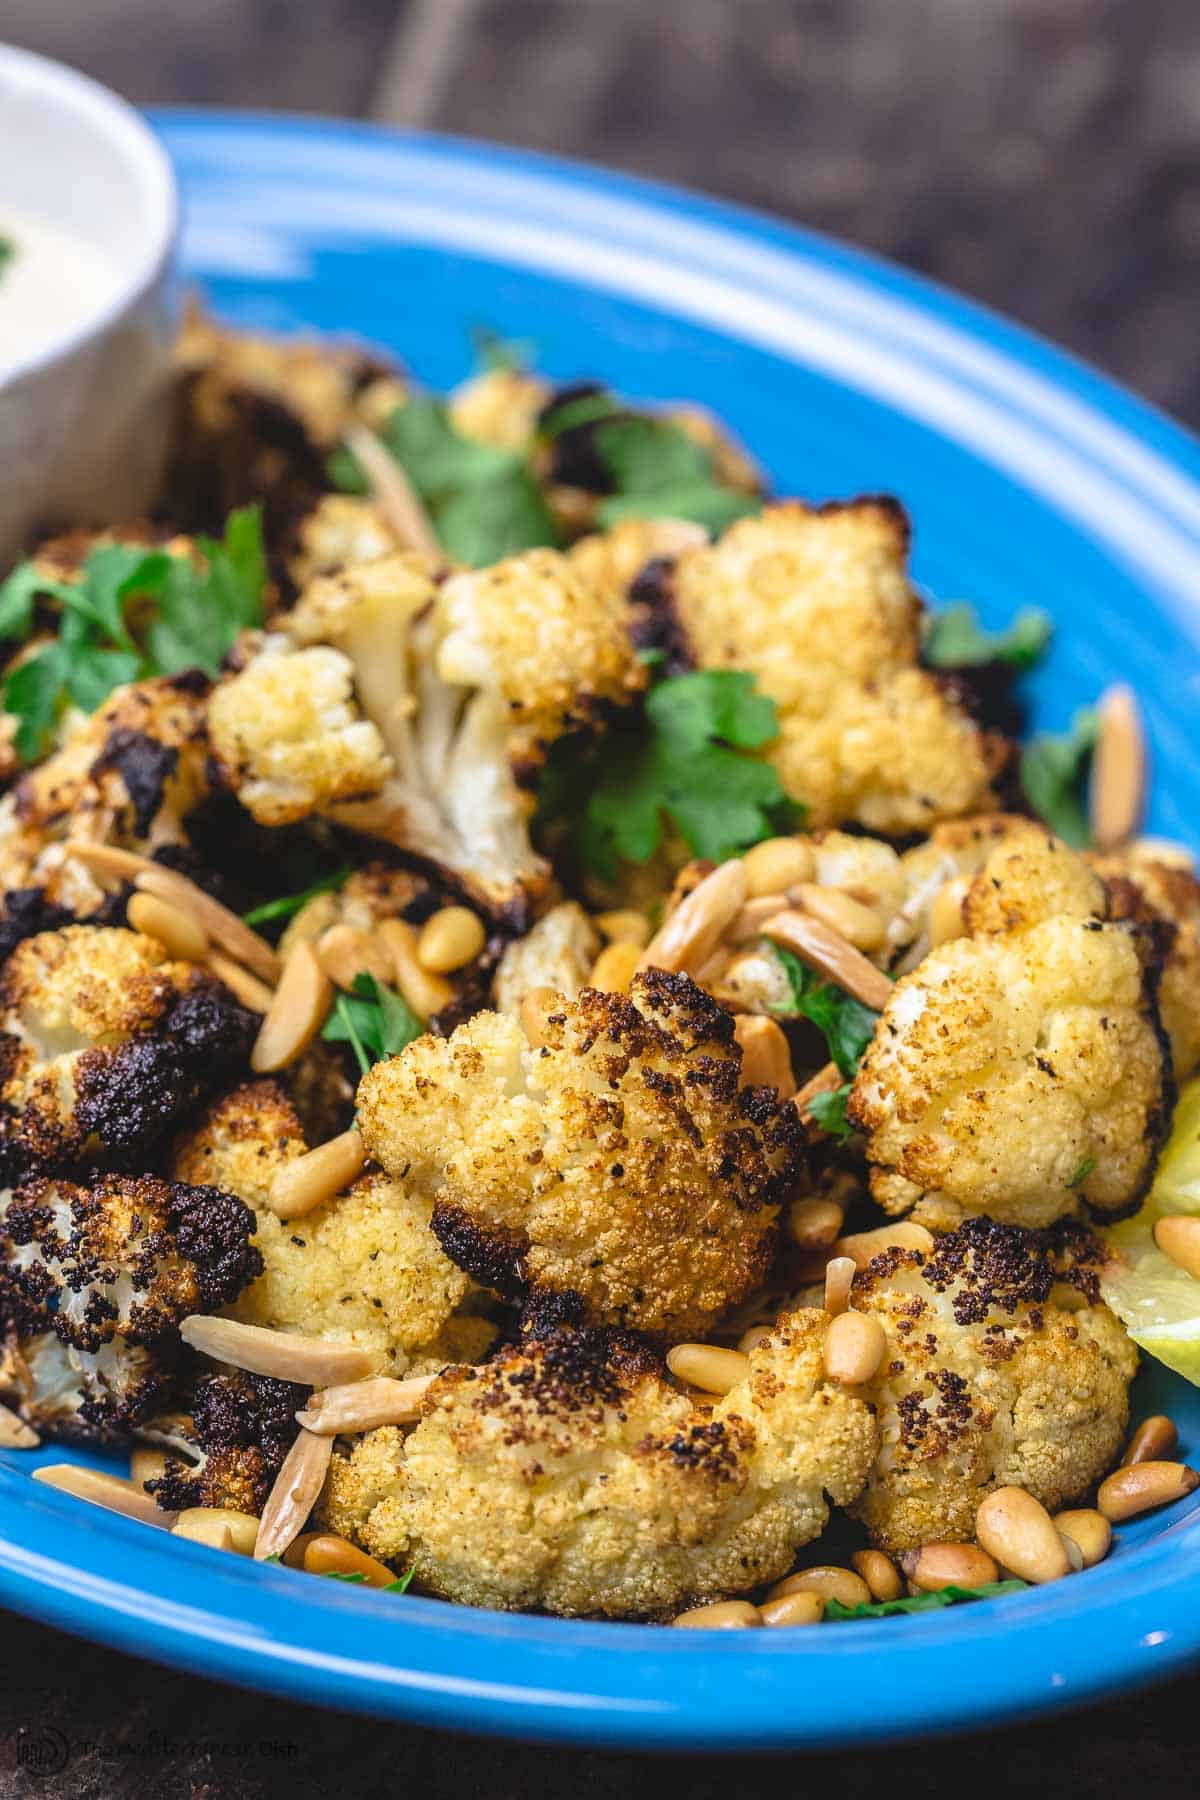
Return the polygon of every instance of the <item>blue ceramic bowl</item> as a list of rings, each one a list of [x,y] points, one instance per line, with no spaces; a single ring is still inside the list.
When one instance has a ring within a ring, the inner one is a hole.
[[[442,387],[467,372],[473,325],[536,342],[539,366],[560,379],[595,374],[632,396],[698,399],[729,420],[784,492],[819,498],[882,490],[897,493],[915,518],[917,578],[938,599],[970,597],[994,626],[1024,603],[1045,606],[1060,627],[1053,657],[1032,683],[1037,723],[1056,728],[1116,677],[1134,683],[1147,713],[1157,775],[1151,829],[1200,844],[1200,447],[1163,417],[1026,333],[896,270],[783,225],[685,194],[517,153],[347,125],[169,113],[158,118],[186,199],[184,263],[225,317],[250,328],[352,330],[397,347],[420,378]],[[168,1538],[28,1481],[36,1460],[62,1460],[58,1447],[0,1457],[0,1602],[81,1634],[225,1678],[331,1704],[452,1727],[550,1739],[676,1748],[830,1745],[967,1727],[1078,1702],[1165,1675],[1200,1655],[1200,1509],[1184,1504],[1127,1528],[1107,1563],[1055,1586],[928,1616],[785,1633],[706,1634],[495,1615],[311,1581]],[[1191,1450],[1200,1445],[1200,1394],[1154,1368],[1138,1377],[1135,1411],[1169,1410]]]

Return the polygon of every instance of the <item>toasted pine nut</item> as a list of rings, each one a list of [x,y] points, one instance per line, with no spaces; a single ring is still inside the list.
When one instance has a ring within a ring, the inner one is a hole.
[[[971,884],[971,878],[962,874],[946,882],[938,891],[933,900],[930,911],[929,936],[931,947],[936,947],[963,936],[966,929],[963,913],[963,904]]]
[[[1092,837],[1099,850],[1111,850],[1127,842],[1137,831],[1144,813],[1147,770],[1147,757],[1141,715],[1135,693],[1127,684],[1119,683],[1108,688],[1098,701],[1099,729],[1093,761],[1089,798],[1089,811]]]
[[[789,1627],[813,1625],[821,1622],[824,1618],[825,1604],[821,1595],[811,1590],[803,1590],[764,1601],[759,1608],[763,1625],[769,1627]]]
[[[602,992],[627,994],[641,959],[641,947],[630,941],[608,943],[597,956],[590,973],[587,985]]]
[[[17,1449],[31,1449],[39,1446],[41,1441],[39,1434],[14,1411],[0,1402],[0,1448]]]
[[[1176,1461],[1152,1460],[1118,1468],[1101,1483],[1097,1496],[1097,1508],[1111,1522],[1118,1522],[1175,1501],[1194,1491],[1200,1484],[1200,1473],[1187,1465]]]
[[[336,1574],[357,1575],[362,1577],[366,1586],[385,1589],[396,1580],[395,1574],[383,1563],[362,1551],[340,1536],[333,1534],[319,1534],[310,1538],[303,1555],[303,1567],[306,1572],[322,1575]]]
[[[911,1584],[921,1591],[934,1591],[952,1585],[968,1588],[983,1586],[997,1581],[1000,1572],[993,1556],[973,1544],[935,1543],[924,1545],[920,1549],[901,1553],[899,1563]]]
[[[274,1330],[216,1316],[196,1314],[182,1320],[180,1335],[191,1348],[217,1361],[230,1363],[247,1371],[315,1387],[328,1387],[361,1379],[372,1372],[371,1354],[354,1346]]]
[[[747,898],[745,867],[739,858],[720,864],[685,897],[648,944],[640,959],[640,968],[656,967],[675,972],[696,970],[711,956]]]
[[[742,858],[746,879],[748,897],[752,899],[771,894],[784,893],[794,885],[812,880],[816,865],[813,848],[804,838],[782,836],[765,840],[748,849]]]
[[[799,1571],[774,1584],[768,1591],[767,1600],[772,1601],[800,1593],[811,1593],[819,1597],[823,1603],[834,1598],[849,1608],[868,1603],[871,1597],[868,1585],[862,1577],[851,1570],[840,1566],[822,1565]]]
[[[164,1450],[147,1446],[136,1446],[131,1454],[130,1465],[130,1480],[135,1487],[144,1490],[147,1482],[160,1479],[164,1473],[169,1454]]]
[[[260,1521],[252,1515],[232,1509],[197,1507],[180,1512],[172,1534],[249,1557],[253,1553]]]
[[[1166,1415],[1153,1415],[1143,1420],[1132,1435],[1121,1460],[1121,1466],[1130,1466],[1147,1461],[1168,1459],[1176,1448],[1178,1441],[1178,1433],[1174,1422]]]
[[[802,1198],[792,1202],[788,1210],[786,1222],[789,1235],[794,1243],[805,1251],[830,1247],[838,1235],[844,1220],[843,1209],[834,1201],[817,1198]]]
[[[269,1207],[281,1220],[301,1217],[338,1195],[361,1173],[367,1158],[360,1134],[352,1128],[328,1142],[281,1165],[273,1177],[268,1196]]]
[[[749,1358],[739,1351],[706,1344],[679,1344],[669,1350],[666,1357],[668,1369],[679,1379],[707,1393],[723,1395],[746,1379],[750,1371]]]
[[[279,959],[269,943],[246,925],[238,916],[184,876],[153,863],[149,863],[134,880],[139,889],[170,902],[193,918],[215,944],[265,982],[273,984],[278,978],[280,970]]]
[[[694,1629],[737,1629],[761,1626],[763,1621],[758,1608],[751,1603],[743,1600],[731,1600],[690,1609],[676,1616],[671,1622],[672,1627]]]
[[[592,922],[609,943],[629,942],[644,948],[650,937],[650,922],[646,915],[631,908],[612,910],[595,915]]]
[[[824,1273],[824,1310],[833,1316],[839,1316],[847,1310],[856,1269],[852,1258],[837,1255],[827,1262]]]
[[[976,1535],[979,1545],[1018,1578],[1034,1584],[1043,1584],[1061,1578],[1070,1572],[1070,1562],[1059,1532],[1046,1509],[1032,1494],[1017,1486],[1006,1486],[994,1490],[983,1499],[976,1511]]]
[[[1158,1219],[1153,1229],[1154,1243],[1169,1259],[1193,1278],[1200,1280],[1200,1216],[1168,1215]]]
[[[282,1069],[302,1055],[323,1025],[331,1004],[332,990],[330,980],[310,943],[301,941],[287,956],[280,979],[252,1050],[249,1066],[256,1073],[270,1073]]]
[[[210,950],[205,966],[227,986],[241,1005],[264,1016],[269,1009],[273,998],[273,990],[235,960],[216,950]]]
[[[1072,1509],[1054,1515],[1054,1524],[1059,1531],[1077,1545],[1081,1553],[1084,1567],[1094,1567],[1107,1556],[1112,1543],[1112,1531],[1110,1523],[1099,1511],[1092,1509]]]
[[[385,947],[394,967],[396,985],[404,999],[422,1020],[427,1020],[448,1006],[456,991],[448,980],[423,968],[416,954],[417,931],[409,922],[398,918],[390,918],[380,922],[374,935]]]
[[[417,959],[425,971],[436,974],[448,974],[460,969],[479,955],[486,943],[486,932],[483,924],[476,913],[464,906],[450,906],[441,909],[430,917],[421,929],[416,946]]]
[[[300,1533],[280,1555],[280,1560],[285,1567],[296,1570],[303,1570],[305,1553],[309,1544],[323,1533],[315,1531]]]
[[[824,1364],[826,1377],[844,1386],[860,1386],[873,1379],[881,1364],[887,1349],[886,1333],[879,1320],[870,1315],[847,1310],[834,1317],[827,1329],[824,1346]]]
[[[153,1499],[128,1481],[102,1472],[70,1464],[43,1465],[32,1471],[33,1479],[84,1500],[159,1528],[168,1529],[173,1525],[176,1515],[159,1508]]]
[[[885,1251],[894,1248],[916,1251],[928,1256],[934,1248],[934,1236],[924,1227],[912,1221],[900,1221],[894,1224],[842,1237],[836,1241],[834,1248],[838,1255],[852,1258],[857,1270],[865,1270],[873,1259]]]
[[[802,882],[790,890],[789,899],[813,917],[820,920],[860,951],[877,950],[885,943],[886,927],[883,919],[877,911],[838,889]]]
[[[344,991],[351,991],[359,975],[369,974],[382,984],[391,984],[395,974],[392,957],[387,946],[380,937],[344,923],[338,923],[325,930],[315,944],[315,954],[321,968],[329,979]]]
[[[899,1573],[889,1557],[878,1549],[869,1549],[854,1552],[850,1558],[854,1569],[867,1585],[872,1601],[888,1601],[900,1597],[903,1586]]]
[[[736,1347],[742,1354],[747,1356],[769,1338],[771,1334],[771,1327],[764,1324],[749,1327],[741,1336]]]
[[[839,932],[811,913],[787,909],[763,926],[763,935],[793,952],[811,966],[872,1010],[882,1011],[892,994],[893,984],[885,974],[871,963]]]
[[[135,892],[129,899],[126,909],[127,921],[131,928],[156,940],[175,957],[185,961],[203,963],[208,955],[210,946],[207,934],[197,920],[173,904],[151,893]]]
[[[255,1560],[261,1561],[272,1555],[281,1554],[302,1530],[323,1488],[333,1450],[334,1438],[313,1435],[302,1428],[281,1467],[263,1511],[253,1552]]]
[[[776,1021],[761,1015],[741,1013],[734,1017],[734,1035],[742,1053],[740,1086],[765,1086],[774,1089],[781,1099],[787,1099],[795,1090],[790,1051],[786,1036]]]
[[[520,1015],[522,1027],[532,1048],[542,1048],[546,1042],[545,1023],[547,1014],[565,999],[556,989],[548,986],[540,986],[531,989],[524,994],[520,1002]]]
[[[328,1388],[312,1394],[305,1408],[296,1415],[299,1424],[318,1435],[354,1434],[374,1429],[379,1426],[412,1423],[419,1417],[423,1398],[437,1377],[426,1375],[402,1379],[379,1377]]]

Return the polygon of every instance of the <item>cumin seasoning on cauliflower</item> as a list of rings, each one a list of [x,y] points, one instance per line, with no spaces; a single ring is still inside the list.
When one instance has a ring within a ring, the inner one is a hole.
[[[359,1125],[371,1156],[433,1204],[433,1227],[449,1255],[479,1281],[510,1296],[549,1291],[572,1300],[592,1322],[628,1327],[674,1339],[698,1336],[763,1278],[773,1250],[779,1206],[800,1172],[803,1138],[797,1115],[769,1089],[739,1087],[741,1059],[730,1016],[686,977],[651,969],[636,977],[629,997],[585,989],[575,1001],[549,997],[532,1044],[515,1018],[481,1012],[443,1041],[426,1036],[369,1072],[359,1089]]]
[[[603,1331],[558,1329],[502,1351],[482,1367],[447,1369],[424,1397],[421,1421],[407,1439],[396,1427],[371,1431],[331,1467],[323,1511],[330,1526],[385,1560],[412,1568],[423,1588],[469,1605],[617,1618],[655,1618],[777,1578],[790,1568],[797,1550],[821,1534],[832,1502],[844,1506],[859,1492],[875,1452],[878,1434],[869,1404],[824,1379],[822,1347],[827,1315],[801,1310],[784,1318],[751,1355],[748,1379],[710,1407],[688,1398],[669,1383],[657,1358],[636,1340]]]

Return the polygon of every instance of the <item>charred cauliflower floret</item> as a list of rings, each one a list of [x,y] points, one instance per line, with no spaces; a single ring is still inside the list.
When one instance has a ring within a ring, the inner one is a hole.
[[[877,1410],[882,1446],[865,1489],[851,1507],[880,1547],[898,1551],[930,1542],[973,1539],[976,1507],[991,1489],[1011,1484],[1027,1490],[1052,1511],[1083,1497],[1114,1461],[1124,1437],[1137,1352],[1113,1314],[1098,1302],[1096,1271],[1103,1253],[1085,1231],[1069,1225],[1056,1234],[1026,1231],[977,1218],[937,1239],[932,1254],[891,1249],[855,1280],[852,1305],[882,1322],[889,1339],[881,1374],[867,1391]]]
[[[741,1057],[730,1016],[686,977],[651,969],[635,978],[631,998],[585,989],[576,1001],[548,996],[534,1045],[513,1017],[481,1012],[445,1040],[424,1037],[368,1073],[359,1088],[359,1125],[371,1155],[417,1193],[435,1202],[432,1227],[450,1256],[480,1282],[508,1295],[551,1293],[572,1298],[590,1320],[677,1338],[696,1337],[761,1280],[771,1256],[779,1204],[800,1171],[802,1138],[797,1115],[769,1089],[739,1088]]]
[[[590,586],[605,592],[622,602],[628,599],[633,582],[649,563],[676,557],[685,551],[709,544],[709,535],[703,527],[687,520],[630,518],[621,521],[605,532],[591,534],[576,541],[567,552],[571,565]]]
[[[86,1152],[127,1164],[163,1137],[189,1107],[244,1065],[257,1029],[257,1019],[238,1006],[223,985],[190,964],[170,962],[158,941],[127,930],[82,925],[38,934],[19,943],[0,976],[0,1127],[9,1156],[33,1168],[66,1168]]]
[[[789,501],[734,524],[714,546],[687,551],[676,563],[670,602],[694,661],[701,667],[748,670],[779,709],[779,737],[768,753],[791,799],[805,805],[813,827],[850,821],[890,835],[917,831],[985,805],[1003,747],[984,737],[937,677],[918,667],[920,605],[907,575],[908,525],[897,505],[881,499],[814,509]]]
[[[296,1413],[309,1397],[306,1387],[233,1369],[229,1373],[204,1375],[196,1381],[187,1416],[162,1421],[148,1420],[140,1435],[186,1452],[186,1457],[169,1455],[162,1475],[146,1484],[161,1506],[172,1511],[198,1507],[231,1509],[254,1515],[261,1513],[283,1461],[296,1436]]]
[[[177,1180],[207,1182],[241,1197],[257,1214],[254,1241],[262,1261],[262,1273],[238,1298],[232,1313],[247,1323],[352,1343],[376,1355],[381,1373],[403,1373],[411,1363],[436,1352],[441,1335],[453,1325],[463,1355],[481,1353],[494,1333],[483,1318],[460,1324],[454,1317],[473,1290],[468,1277],[448,1259],[430,1228],[431,1202],[378,1171],[365,1173],[343,1193],[298,1219],[283,1221],[267,1205],[274,1173],[307,1150],[297,1116],[277,1084],[261,1081],[245,1085],[213,1106],[197,1128],[177,1145],[171,1168]]]
[[[1170,928],[1158,998],[1163,1024],[1171,1043],[1176,1078],[1182,1082],[1200,1066],[1200,882],[1189,869],[1159,860],[1151,849],[1144,852],[1134,845],[1129,850],[1092,857],[1093,866],[1109,887],[1112,916]]]
[[[822,1350],[826,1314],[803,1310],[784,1318],[752,1355],[748,1379],[711,1407],[698,1404],[669,1385],[656,1358],[635,1340],[604,1332],[560,1330],[500,1353],[480,1368],[447,1370],[427,1393],[420,1423],[407,1439],[393,1427],[369,1433],[331,1471],[324,1508],[331,1526],[386,1560],[412,1567],[424,1588],[460,1602],[488,1608],[627,1618],[663,1617],[692,1603],[746,1590],[787,1572],[799,1548],[821,1534],[830,1501],[845,1505],[858,1493],[876,1450],[876,1427],[869,1405],[824,1380]]]
[[[152,1176],[97,1176],[86,1186],[49,1178],[31,1181],[11,1192],[0,1208],[0,1282],[22,1321],[29,1381],[22,1405],[28,1417],[65,1435],[108,1436],[128,1431],[159,1404],[179,1350],[178,1325],[185,1316],[225,1306],[262,1266],[250,1240],[254,1216],[240,1200],[217,1189],[165,1182]],[[58,1353],[42,1338],[49,1332],[58,1342]]]
[[[889,1213],[919,1206],[928,1223],[953,1222],[964,1213],[981,1213],[1015,1224],[1042,1226],[1086,1203],[1097,1213],[1113,1216],[1132,1209],[1151,1176],[1174,1092],[1170,1064],[1153,997],[1157,972],[1151,943],[1131,926],[1062,913],[1018,929],[955,939],[935,949],[895,986],[852,1087],[848,1116],[866,1132],[874,1196]],[[1007,902],[982,874],[979,907],[996,924]]]

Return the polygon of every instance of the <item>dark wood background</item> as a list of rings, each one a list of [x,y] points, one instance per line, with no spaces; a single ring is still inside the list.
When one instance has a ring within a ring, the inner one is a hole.
[[[685,182],[785,214],[896,257],[1013,314],[1099,363],[1193,425],[1200,425],[1200,158],[1200,3],[1188,0],[287,0],[0,0],[0,36],[73,62],[140,101],[226,104],[367,116],[551,149]],[[251,1798],[410,1791],[426,1800],[625,1796],[653,1800],[667,1787],[701,1800],[740,1800],[800,1783],[853,1800],[883,1790],[947,1800],[977,1793],[1106,1797],[1137,1790],[1163,1800],[1195,1796],[1200,1684],[1195,1678],[1059,1720],[916,1748],[804,1758],[664,1759],[496,1745],[342,1717],[170,1673],[11,1618],[0,1629],[0,1794]],[[62,1769],[38,1775],[19,1766],[18,1745],[41,1733],[58,1748]],[[276,1752],[240,1754],[232,1747],[266,1740]]]

